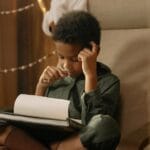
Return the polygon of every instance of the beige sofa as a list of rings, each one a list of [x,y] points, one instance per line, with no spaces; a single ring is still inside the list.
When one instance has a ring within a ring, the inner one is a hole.
[[[121,112],[121,120],[120,122],[121,126],[122,138],[118,150],[136,150],[140,149],[142,150],[144,146],[148,144],[149,139],[150,135],[150,0],[89,0],[89,6],[90,12],[94,14],[100,21],[102,26],[102,33],[101,52],[99,56],[98,60],[103,62],[110,66],[115,74],[116,74],[120,77],[121,83],[122,109]]]

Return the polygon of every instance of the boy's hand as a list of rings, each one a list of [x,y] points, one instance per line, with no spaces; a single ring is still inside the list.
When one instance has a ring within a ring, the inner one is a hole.
[[[37,85],[35,94],[38,95],[43,95],[47,87],[52,84],[57,80],[61,78],[63,78],[67,76],[68,75],[66,71],[64,71],[61,69],[57,67],[51,66],[47,66],[44,70],[40,77]]]
[[[99,51],[99,47],[93,42],[91,42],[92,48],[91,50],[90,50],[86,48],[81,51],[78,56],[79,60],[83,61],[82,62],[82,69],[85,76],[85,92],[87,93],[92,91],[96,89],[97,85],[97,77],[96,62],[97,56]]]
[[[92,49],[90,51],[88,48],[84,48],[78,55],[79,60],[82,61],[82,69],[85,76],[86,77],[93,77],[91,76],[96,75],[96,62],[98,51],[98,46],[93,42],[89,43],[92,45]]]
[[[67,76],[67,72],[66,72],[59,68],[52,66],[47,66],[44,70],[40,77],[38,85],[39,84],[40,84],[47,87],[52,84],[57,80],[66,76]]]

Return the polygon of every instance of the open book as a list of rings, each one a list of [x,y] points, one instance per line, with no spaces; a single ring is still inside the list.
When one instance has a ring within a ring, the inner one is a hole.
[[[14,105],[13,111],[11,112],[5,111],[1,111],[0,114],[0,120],[3,120],[11,123],[16,125],[35,126],[46,127],[50,127],[48,128],[54,127],[70,129],[80,129],[83,125],[81,124],[81,120],[70,118],[69,119],[68,113],[69,103],[71,103],[67,100],[61,99],[51,98],[40,96],[32,95],[20,94],[16,99]]]

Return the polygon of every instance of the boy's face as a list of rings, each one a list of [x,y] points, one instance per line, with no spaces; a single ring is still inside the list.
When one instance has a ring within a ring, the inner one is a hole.
[[[62,69],[68,72],[68,75],[72,77],[76,77],[80,75],[82,72],[82,62],[80,61],[78,61],[78,55],[81,50],[81,46],[77,45],[65,44],[67,43],[60,42],[56,42],[56,53],[58,57],[58,62],[57,66]]]

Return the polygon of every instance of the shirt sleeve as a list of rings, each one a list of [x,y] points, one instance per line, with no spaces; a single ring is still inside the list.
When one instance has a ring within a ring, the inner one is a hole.
[[[81,103],[82,107],[81,118],[83,123],[86,124],[89,122],[92,117],[98,114],[106,114],[111,116],[114,118],[117,111],[119,105],[120,95],[120,84],[119,80],[116,76],[112,75],[109,75],[99,80],[98,83],[97,89],[91,92],[87,93],[83,93],[81,97]]]
[[[81,97],[81,102],[82,108],[81,117],[82,121],[85,126],[81,131],[80,134],[80,139],[82,144],[89,149],[97,150],[102,149],[102,150],[111,149],[115,149],[117,146],[119,142],[120,138],[120,130],[117,122],[114,118],[115,114],[117,111],[119,105],[120,93],[120,84],[119,80],[116,76],[112,75],[109,75],[105,77],[100,79],[98,83],[97,89],[89,93],[83,93]]]

